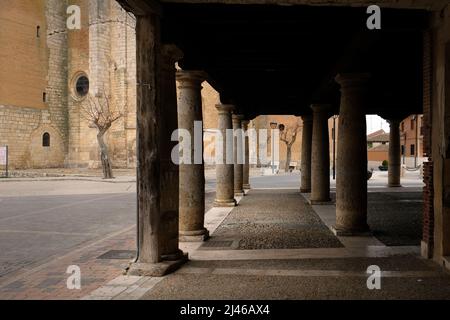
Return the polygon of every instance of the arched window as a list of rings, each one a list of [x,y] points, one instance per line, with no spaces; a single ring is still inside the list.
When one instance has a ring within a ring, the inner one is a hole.
[[[89,80],[86,75],[81,75],[81,76],[77,78],[75,85],[75,91],[79,98],[80,97],[81,98],[86,96],[88,94],[89,90]]]
[[[43,141],[42,143],[43,147],[50,147],[51,142],[51,138],[49,133],[45,132],[47,133],[44,133],[43,137]]]

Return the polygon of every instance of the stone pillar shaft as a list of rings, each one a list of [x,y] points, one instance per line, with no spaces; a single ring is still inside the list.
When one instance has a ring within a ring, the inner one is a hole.
[[[245,135],[244,146],[245,149],[244,158],[245,161],[243,170],[243,188],[248,190],[251,189],[250,180],[250,143],[249,139],[248,132],[249,121],[245,120],[243,121],[242,122],[242,127]]]
[[[192,164],[180,164],[180,241],[204,241],[209,235],[204,226],[205,204],[205,186],[204,163],[195,163],[196,158],[194,141],[199,140],[203,147],[203,127],[200,132],[194,132],[195,122],[202,122],[202,99],[201,92],[202,88],[201,83],[206,80],[206,76],[203,72],[197,71],[177,71],[177,80],[179,84],[178,111],[178,122],[179,128],[188,131],[191,136],[191,150],[183,150],[183,152],[191,152],[191,156]]]
[[[396,119],[389,120],[390,126],[389,154],[389,160],[388,183],[389,187],[401,187],[401,155],[400,132],[400,121]]]
[[[232,130],[232,116],[231,112],[234,110],[234,106],[230,105],[217,105],[216,107],[218,111],[218,126],[219,134],[216,140],[221,139],[221,143],[216,144],[221,150],[217,149],[216,151],[220,158],[216,164],[216,199],[214,205],[217,207],[232,207],[236,206],[236,201],[234,198],[234,164],[227,162],[227,152],[231,152],[231,150],[227,150],[227,145],[231,145],[234,144],[226,141],[233,137],[227,136],[227,130]]]
[[[241,115],[233,115],[232,120],[233,124],[234,136],[234,150],[233,148],[234,156],[234,188],[235,196],[245,196],[243,185],[244,171],[243,158],[244,160],[243,145],[244,145],[243,136],[242,124],[243,116]]]
[[[311,193],[311,163],[312,141],[312,137],[313,127],[312,116],[308,115],[302,117],[303,121],[302,142],[301,159],[301,193]]]
[[[337,155],[336,206],[336,224],[335,229],[337,234],[346,235],[353,235],[364,234],[368,232],[369,228],[367,224],[367,138],[365,110],[366,83],[370,77],[365,74],[346,74],[337,76],[336,80],[341,86],[341,101],[339,119],[338,151]]]
[[[330,202],[330,162],[329,141],[328,122],[330,107],[329,105],[314,105],[311,107],[313,110],[312,148],[311,159],[311,195],[310,200],[312,204],[318,204]]]

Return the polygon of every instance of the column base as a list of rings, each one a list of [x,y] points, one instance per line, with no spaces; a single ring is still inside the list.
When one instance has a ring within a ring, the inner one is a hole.
[[[126,271],[126,274],[130,276],[155,277],[162,277],[167,275],[176,271],[189,260],[188,258],[188,254],[183,254],[181,258],[175,261],[163,261],[159,263],[132,263]]]
[[[164,256],[164,253],[161,257],[163,261],[176,261],[182,259],[185,254],[182,250],[178,250],[176,253],[166,254]]]
[[[243,190],[238,190],[240,191],[235,191],[235,196],[237,197],[241,197],[245,196],[245,191]]]
[[[330,199],[326,200],[313,200],[309,199],[308,202],[311,205],[331,205],[335,203]]]
[[[236,207],[237,205],[237,201],[235,199],[229,200],[218,200],[216,199],[214,203],[214,207],[219,207],[217,208],[224,207]]]
[[[198,231],[180,231],[179,240],[181,242],[203,242],[209,239],[210,235],[209,236],[209,231],[206,229]]]
[[[300,191],[301,193],[305,193],[306,194],[311,193],[311,189],[309,188],[310,189],[305,188],[301,188]]]
[[[249,184],[244,184],[243,187],[245,190],[250,190],[251,189],[251,185]]]
[[[403,186],[400,184],[388,184],[388,187],[391,188],[398,188]]]
[[[433,257],[433,250],[432,246],[428,243],[424,241],[421,241],[421,256],[426,259],[432,259]]]
[[[332,231],[335,236],[350,237],[370,237],[374,235],[368,226],[364,228],[356,229],[347,229],[339,228],[335,226],[334,225],[331,229]]]

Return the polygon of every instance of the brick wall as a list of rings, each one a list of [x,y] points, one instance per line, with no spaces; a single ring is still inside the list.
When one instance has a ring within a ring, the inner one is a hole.
[[[432,253],[434,241],[434,198],[433,175],[433,162],[429,161],[424,163],[423,174],[424,172],[424,180],[425,186],[423,190],[423,198],[424,202],[423,207],[423,235],[422,240],[425,245],[426,243],[426,251],[424,254],[425,257],[430,258],[432,257]]]
[[[424,184],[423,193],[423,198],[424,202],[423,209],[423,227],[422,248],[424,257],[431,258],[433,253],[434,235],[434,196],[433,173],[433,165],[431,149],[431,140],[432,132],[431,130],[432,114],[432,45],[431,32],[425,30],[423,38],[423,124],[422,128],[423,140],[423,153],[425,157],[428,157],[428,161],[424,162],[423,173]]]

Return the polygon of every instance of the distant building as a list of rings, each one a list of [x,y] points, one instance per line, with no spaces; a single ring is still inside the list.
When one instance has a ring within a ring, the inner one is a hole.
[[[402,121],[400,125],[400,129],[402,154],[402,164],[408,168],[414,168],[420,166],[424,162],[423,153],[423,115],[411,115]]]
[[[367,136],[368,148],[368,168],[377,170],[378,166],[380,166],[384,160],[388,160],[389,142],[389,133],[387,133],[382,129],[370,134]]]

